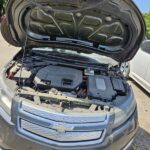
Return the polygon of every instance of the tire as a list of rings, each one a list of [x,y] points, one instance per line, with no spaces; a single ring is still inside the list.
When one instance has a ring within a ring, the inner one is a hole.
[[[121,64],[120,69],[124,77],[129,78],[130,70],[130,63],[129,62],[125,62]]]
[[[13,40],[9,27],[7,20],[8,19],[3,19],[1,23],[1,33],[3,37],[5,40],[6,41],[10,44],[14,46],[18,46],[16,47],[20,46]]]

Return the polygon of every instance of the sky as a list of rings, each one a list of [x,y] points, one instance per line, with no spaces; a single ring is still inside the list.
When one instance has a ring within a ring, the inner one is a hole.
[[[139,8],[143,13],[150,12],[150,0],[133,0]]]

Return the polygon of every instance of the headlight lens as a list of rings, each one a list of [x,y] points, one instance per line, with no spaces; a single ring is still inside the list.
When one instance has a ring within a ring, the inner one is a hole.
[[[0,105],[4,110],[6,113],[10,115],[11,113],[11,109],[12,101],[11,100],[5,93],[1,88],[0,91]]]

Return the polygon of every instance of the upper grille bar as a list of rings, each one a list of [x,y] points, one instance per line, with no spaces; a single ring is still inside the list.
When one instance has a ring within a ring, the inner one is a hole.
[[[95,114],[97,113],[89,114],[66,114],[62,113],[54,112],[54,110],[47,109],[47,111],[45,107],[44,110],[42,107],[33,105],[29,103],[25,102],[22,102],[22,107],[23,111],[28,112],[37,116],[41,116],[40,117],[56,121],[70,123],[94,123],[103,122],[107,120],[108,118],[107,119],[107,114],[106,112],[104,113],[100,113]]]

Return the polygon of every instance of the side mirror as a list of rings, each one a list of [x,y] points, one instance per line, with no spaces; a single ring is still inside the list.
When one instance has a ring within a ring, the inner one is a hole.
[[[149,53],[150,53],[150,40],[147,40],[143,41],[143,42],[141,46],[141,49],[146,52]]]

